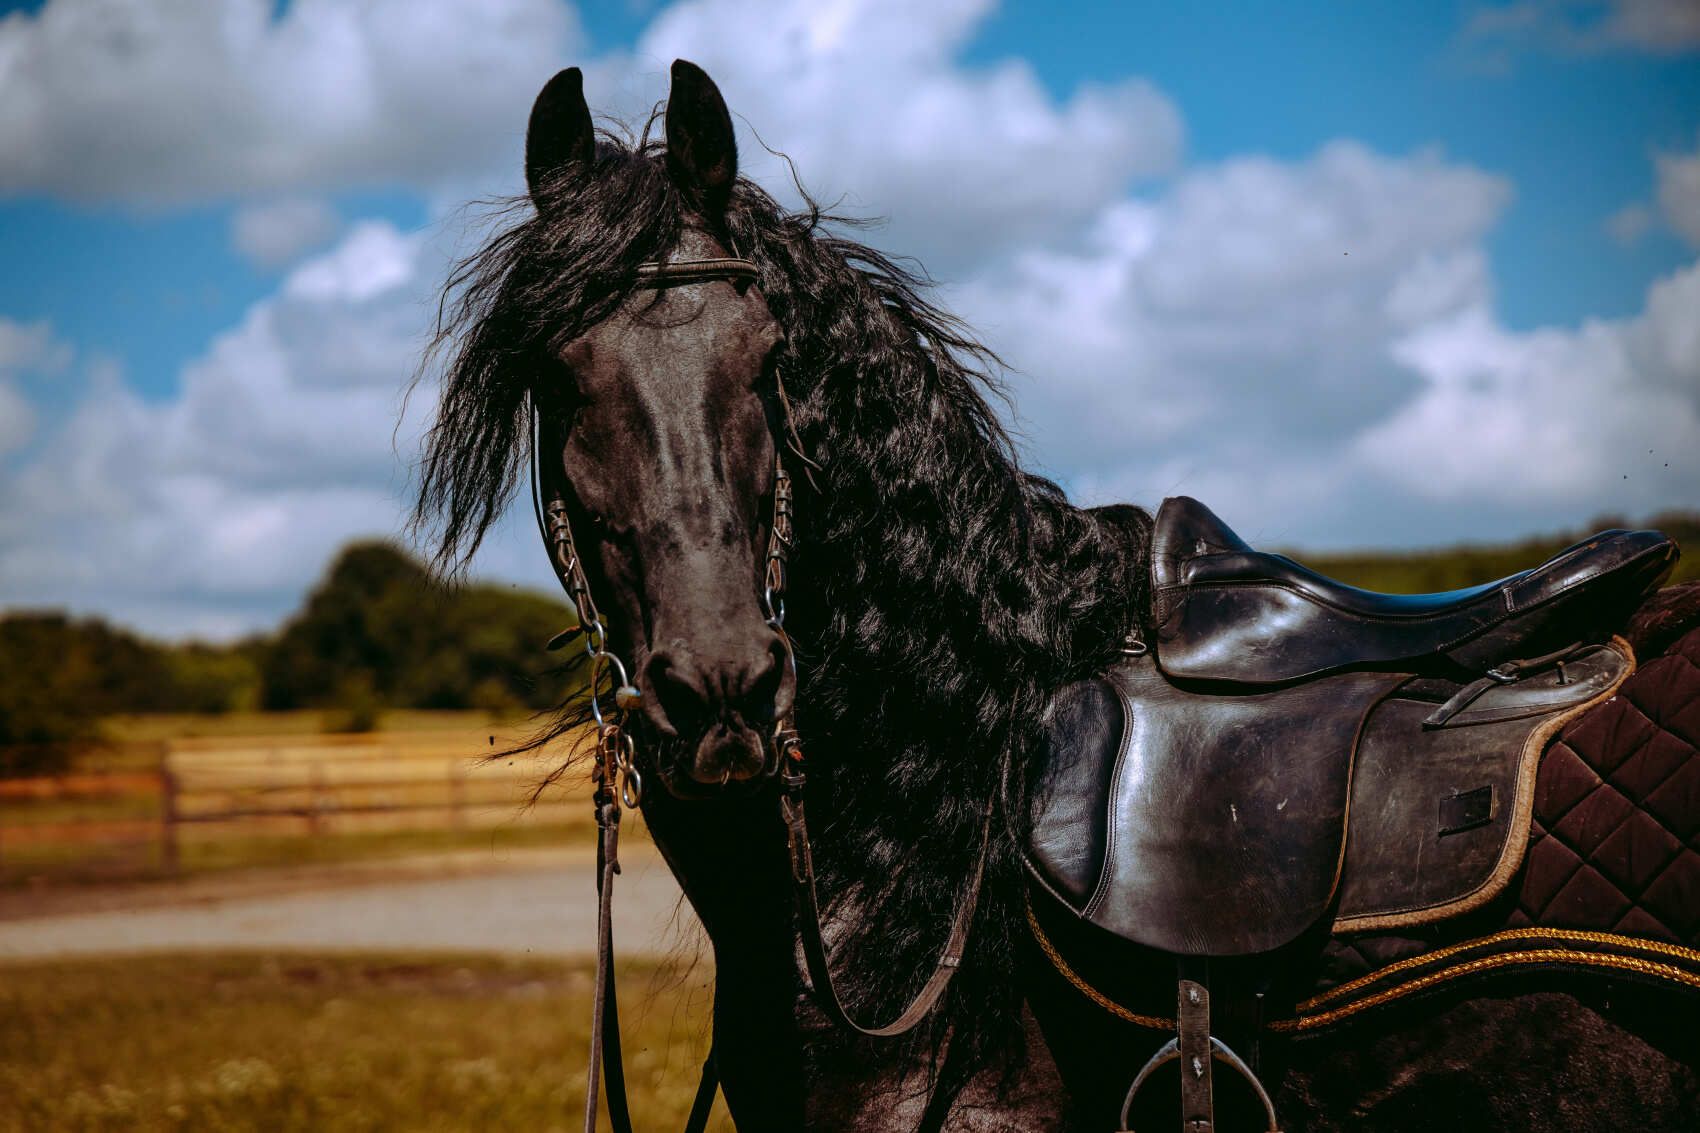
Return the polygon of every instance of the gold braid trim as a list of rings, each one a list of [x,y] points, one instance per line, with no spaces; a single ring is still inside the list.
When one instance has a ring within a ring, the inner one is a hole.
[[[1268,1030],[1282,1032],[1303,1031],[1325,1026],[1358,1013],[1454,979],[1497,968],[1529,963],[1559,963],[1598,967],[1638,973],[1700,989],[1700,976],[1675,966],[1634,957],[1566,949],[1536,949],[1495,954],[1458,964],[1393,987],[1345,1006],[1314,1014],[1301,1014],[1294,1018],[1269,1023]]]
[[[1605,933],[1559,929],[1523,928],[1508,930],[1393,964],[1298,1004],[1295,1017],[1268,1022],[1267,1030],[1286,1033],[1309,1031],[1452,980],[1495,969],[1533,963],[1560,963],[1631,972],[1700,990],[1700,975],[1677,966],[1638,957],[1560,948],[1536,948],[1499,953],[1455,964],[1394,986],[1351,1003],[1325,1011],[1311,1011],[1319,1004],[1369,985],[1382,978],[1472,949],[1509,941],[1542,938],[1624,947],[1700,964],[1700,951],[1670,944]],[[1098,990],[1067,963],[1040,925],[1029,901],[1026,915],[1034,938],[1060,975],[1088,999],[1113,1016],[1142,1027],[1160,1030],[1175,1030],[1175,1019],[1135,1013]]]
[[[1539,939],[1545,939],[1619,947],[1629,951],[1642,951],[1686,961],[1700,968],[1700,951],[1677,945],[1601,932],[1552,928],[1527,927],[1507,930],[1484,937],[1441,948],[1388,965],[1373,972],[1325,991],[1298,1004],[1296,1009],[1302,1013],[1333,999],[1353,993],[1388,976],[1430,964],[1456,954],[1506,942]]]
[[[1175,1030],[1176,1024],[1174,1019],[1139,1014],[1132,1011],[1104,995],[1077,973],[1064,959],[1041,927],[1029,900],[1026,911],[1029,924],[1036,941],[1059,973],[1087,998],[1112,1015],[1139,1026],[1162,1030]]]

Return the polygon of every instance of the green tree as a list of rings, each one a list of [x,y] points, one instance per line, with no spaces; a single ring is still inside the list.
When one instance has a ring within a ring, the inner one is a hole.
[[[568,690],[568,677],[553,672],[540,644],[572,616],[562,604],[510,588],[486,585],[451,588],[436,582],[418,561],[389,543],[373,542],[352,545],[341,553],[298,614],[288,622],[263,656],[264,703],[272,708],[333,707],[368,712],[370,703],[391,707],[496,709],[507,704],[543,708],[561,702]]]

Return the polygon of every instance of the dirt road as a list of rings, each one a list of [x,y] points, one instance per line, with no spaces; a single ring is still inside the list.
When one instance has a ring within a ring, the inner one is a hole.
[[[595,947],[594,857],[589,849],[470,856],[345,872],[284,874],[273,878],[226,879],[179,886],[73,895],[0,917],[0,959],[203,949],[374,949],[467,950],[555,955],[592,955]],[[664,863],[650,846],[635,844],[622,848],[623,871],[616,892],[615,938],[620,955],[669,954],[697,947],[701,934]]]

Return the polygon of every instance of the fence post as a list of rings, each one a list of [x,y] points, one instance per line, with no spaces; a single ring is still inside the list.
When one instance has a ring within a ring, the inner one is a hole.
[[[162,747],[160,765],[162,835],[161,848],[162,865],[167,872],[175,874],[179,871],[179,807],[178,802],[179,782],[171,763],[172,748],[167,741]]]

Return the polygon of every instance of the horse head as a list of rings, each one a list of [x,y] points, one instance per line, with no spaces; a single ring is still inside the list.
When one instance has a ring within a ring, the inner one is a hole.
[[[693,64],[677,61],[665,117],[665,148],[635,156],[652,168],[633,171],[629,152],[608,156],[619,169],[603,169],[578,69],[560,72],[542,91],[532,111],[525,145],[529,192],[545,230],[610,222],[607,210],[578,209],[612,183],[665,177],[677,217],[635,267],[635,279],[595,319],[547,341],[530,395],[537,411],[536,474],[556,535],[558,568],[581,566],[591,605],[575,594],[586,633],[599,633],[593,610],[607,614],[606,649],[629,665],[646,738],[656,740],[656,770],[672,792],[683,794],[755,777],[774,766],[769,735],[789,710],[795,683],[787,647],[763,595],[779,470],[776,455],[780,412],[772,363],[783,336],[754,279],[756,266],[735,256],[724,220],[737,169],[735,137],[726,104],[712,80]]]

